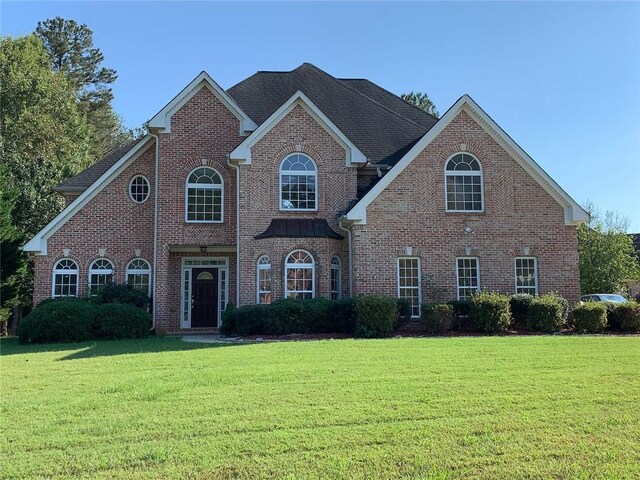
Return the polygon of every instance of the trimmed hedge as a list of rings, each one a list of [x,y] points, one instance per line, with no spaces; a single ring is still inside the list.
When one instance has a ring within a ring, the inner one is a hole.
[[[452,306],[453,310],[453,323],[452,328],[457,330],[464,329],[468,329],[472,328],[472,325],[470,315],[470,302],[467,300],[453,300],[446,303]]]
[[[369,338],[380,337],[387,337],[391,336],[394,326],[397,321],[397,303],[395,298],[373,295],[359,295],[355,301],[355,335],[359,337]]]
[[[410,321],[412,313],[411,303],[405,298],[396,298],[397,306],[397,318],[393,329],[398,329]]]
[[[126,284],[107,283],[96,290],[96,294],[91,296],[89,300],[93,303],[100,305],[109,303],[130,304],[138,308],[147,309],[149,302],[149,297],[146,293],[134,288],[130,285]]]
[[[96,307],[88,302],[75,298],[62,298],[40,303],[36,308],[19,323],[17,334],[20,342],[27,343],[79,342],[91,339],[95,336],[94,328],[96,313]]]
[[[547,333],[552,333],[558,331],[564,324],[566,319],[565,308],[558,295],[552,294],[548,294],[533,298],[528,307],[528,317],[526,321],[527,326],[531,329]]]
[[[607,325],[607,308],[602,302],[586,302],[576,306],[573,311],[575,330],[579,333],[598,333],[604,330]]]
[[[535,297],[529,294],[512,294],[509,298],[511,313],[515,324],[519,325],[523,325],[527,324],[528,319],[529,315],[529,308]]]
[[[453,314],[454,310],[451,305],[444,303],[433,303],[431,304],[422,304],[421,317],[422,324],[427,333],[436,334],[442,334],[452,329],[453,321]]]
[[[143,338],[150,335],[151,331],[152,323],[151,315],[145,310],[130,304],[114,303],[106,303],[98,306],[95,322],[95,334],[97,338],[104,339],[128,339]]]
[[[634,301],[630,301],[623,304],[610,302],[606,302],[608,327],[615,330],[627,331],[631,332],[640,331],[640,304]]]
[[[481,332],[488,333],[495,333],[504,331],[510,326],[511,320],[509,297],[495,292],[479,292],[472,296],[470,303],[470,314],[472,323],[475,329]]]

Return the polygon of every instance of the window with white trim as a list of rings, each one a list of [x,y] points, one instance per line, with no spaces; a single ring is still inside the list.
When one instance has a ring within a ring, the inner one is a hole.
[[[55,265],[53,270],[52,295],[53,298],[66,297],[78,297],[78,284],[79,270],[77,265],[72,259],[60,259]]]
[[[483,182],[482,171],[480,163],[475,157],[467,153],[458,153],[450,158],[445,165],[445,172],[446,210],[452,212],[466,212],[471,211],[480,212],[484,210],[483,197]]]
[[[303,250],[297,250],[290,253],[287,257],[285,263],[285,298],[291,298],[306,299],[315,297],[315,261],[311,254]]]
[[[299,210],[317,210],[317,171],[316,166],[311,158],[303,154],[296,153],[285,158],[281,164],[280,169],[280,210],[296,211]]]
[[[333,256],[331,260],[330,276],[331,298],[332,300],[336,300],[340,299],[342,295],[341,280],[342,274],[341,261],[338,256]]]
[[[89,283],[88,285],[90,294],[95,294],[98,288],[113,281],[113,265],[111,261],[103,258],[100,258],[92,263],[89,272]]]
[[[151,280],[151,271],[149,263],[145,260],[140,258],[137,258],[128,263],[126,270],[126,283],[136,289],[150,295]]]
[[[129,194],[131,199],[136,203],[144,203],[148,199],[150,191],[150,187],[148,179],[142,175],[135,175],[131,180],[129,186]]]
[[[257,304],[269,304],[272,302],[271,285],[271,264],[270,257],[266,255],[259,257],[257,268]]]
[[[533,257],[515,257],[515,289],[516,293],[522,293],[536,295],[538,290],[537,273],[537,258]]]
[[[458,299],[461,300],[465,300],[470,299],[472,295],[480,290],[479,265],[478,258],[474,257],[459,257],[457,260],[457,267]]]
[[[416,257],[400,257],[398,260],[398,298],[407,299],[411,306],[411,317],[420,317],[421,287],[420,260]]]
[[[215,169],[203,166],[195,169],[188,175],[186,186],[186,199],[185,220],[188,222],[199,223],[221,223],[223,220],[223,181],[221,176]]]

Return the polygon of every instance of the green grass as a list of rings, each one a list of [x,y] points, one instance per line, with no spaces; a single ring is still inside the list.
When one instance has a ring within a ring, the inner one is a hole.
[[[452,478],[640,478],[640,337],[531,336],[425,339],[351,340],[221,346],[188,344],[174,338],[64,345],[22,346],[12,339],[1,342],[1,411],[0,476],[4,478],[393,478],[447,479]]]

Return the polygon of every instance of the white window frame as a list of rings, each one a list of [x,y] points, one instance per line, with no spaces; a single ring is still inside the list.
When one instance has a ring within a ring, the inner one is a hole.
[[[148,275],[148,282],[147,295],[150,296],[151,292],[151,284],[152,286],[151,277],[151,272],[150,263],[146,259],[138,257],[131,260],[127,265],[125,272],[125,284],[130,285],[129,280],[129,275]],[[140,261],[144,262],[148,267],[144,269],[134,269],[130,267],[135,261]]]
[[[132,177],[129,183],[128,190],[129,197],[134,203],[139,204],[143,204],[149,199],[151,191],[151,186],[149,181],[147,177],[141,174],[137,174]],[[134,182],[137,178],[142,178],[146,182],[147,188],[147,193],[144,199],[140,201],[136,200],[133,195],[131,190]]]
[[[285,298],[289,298],[289,293],[291,292],[308,293],[308,290],[289,290],[288,285],[288,269],[311,269],[312,281],[311,298],[315,298],[316,294],[316,282],[315,277],[316,267],[315,269],[316,260],[310,252],[302,249],[296,249],[289,252],[285,257],[284,270],[284,278],[283,276],[285,291]],[[312,263],[287,263],[290,256],[297,252],[301,252],[309,255]]]
[[[335,255],[331,258],[330,273],[330,296],[332,300],[338,300],[342,298],[342,262],[339,256]],[[333,289],[333,279],[332,277],[335,273],[337,276],[336,280],[337,286],[336,290]]]
[[[466,290],[471,289],[471,287],[460,286],[459,265],[459,260],[476,260],[477,282],[477,286],[475,289],[476,292],[480,292],[481,288],[481,277],[480,264],[479,257],[467,256],[462,257],[456,257],[455,265],[456,277],[456,285],[457,299],[460,300],[462,299],[460,295],[460,289],[462,288]]]
[[[107,258],[101,257],[91,262],[89,270],[88,279],[88,295],[95,295],[95,292],[92,291],[93,287],[92,278],[93,275],[111,275],[111,281],[113,282],[114,277],[114,273],[115,267],[114,262]],[[105,261],[110,263],[111,268],[94,268],[94,265],[101,261]],[[98,288],[104,285],[109,282],[99,283],[98,282],[97,287]]]
[[[484,194],[484,182],[483,167],[481,162],[476,156],[466,152],[457,152],[450,156],[444,164],[444,169],[445,211],[449,213],[484,213],[485,209]],[[448,202],[448,184],[447,179],[451,176],[478,176],[480,180],[481,210],[449,209]],[[480,171],[459,171],[457,174],[456,171],[448,171],[447,167],[450,161],[456,156],[461,154],[467,155],[476,160],[480,168]]]
[[[78,262],[70,258],[62,258],[57,261],[54,265],[52,272],[52,277],[51,298],[79,297],[79,291],[80,287],[79,282],[79,271]],[[75,295],[55,295],[56,285],[56,275],[74,275],[76,280],[76,284]],[[58,265],[64,261],[70,261],[75,265],[75,269],[68,269],[58,268]]]
[[[281,161],[279,168],[279,210],[285,212],[315,211],[318,211],[318,167],[316,162],[309,155],[299,152],[295,152],[288,155]],[[306,157],[311,161],[314,166],[315,170],[313,174],[314,176],[314,198],[315,208],[283,208],[282,203],[282,188],[283,186],[282,181],[283,175],[299,175],[310,176],[310,172],[304,171],[291,170],[284,173],[282,169],[284,162],[291,157],[297,155],[301,155]]]
[[[518,286],[518,281],[517,260],[533,260],[534,274],[535,285],[534,286],[535,293],[532,295],[538,295],[538,261],[537,257],[531,256],[520,256],[514,258],[514,266],[515,288],[515,293],[530,293],[528,292],[519,292],[518,289],[529,289],[532,287]]]
[[[184,214],[185,223],[192,223],[197,224],[208,223],[224,223],[224,178],[217,169],[207,165],[201,165],[191,170],[187,175],[185,183]],[[220,190],[221,202],[220,220],[189,220],[188,216],[189,214],[189,188],[200,189]],[[200,169],[209,169],[219,176],[221,183],[219,184],[207,184],[189,183],[189,179],[194,172]]]
[[[269,294],[271,298],[270,302],[264,304],[272,303],[273,299],[273,288],[272,279],[271,260],[268,255],[263,255],[259,257],[257,264],[256,279],[256,289],[257,293],[256,298],[256,304],[263,304],[261,301],[261,294]],[[269,275],[269,283],[272,289],[268,290],[260,290],[260,273],[268,269]]]
[[[229,261],[228,257],[182,257],[181,270],[180,290],[181,294],[180,303],[180,328],[185,329],[191,328],[191,290],[193,282],[192,273],[192,268],[200,268],[209,267],[218,269],[218,328],[222,321],[222,314],[226,307],[229,297]],[[187,277],[189,282],[184,282]]]
[[[421,265],[421,261],[420,257],[412,256],[401,256],[397,258],[396,264],[397,266],[397,299],[406,298],[401,296],[401,290],[413,290],[417,287],[401,287],[400,276],[400,266],[401,260],[417,260],[418,282],[417,291],[418,289],[418,314],[414,315],[412,306],[411,318],[419,318],[421,314],[422,294],[422,284]]]

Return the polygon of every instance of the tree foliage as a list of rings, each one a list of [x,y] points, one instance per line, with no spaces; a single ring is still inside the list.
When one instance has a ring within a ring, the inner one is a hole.
[[[578,226],[578,241],[580,280],[582,294],[624,292],[625,280],[632,279],[640,279],[640,269],[631,238],[626,232],[629,223],[627,218],[609,210],[603,214],[592,203],[588,202],[585,209],[592,215],[589,223]]]
[[[426,93],[422,92],[412,92],[400,95],[402,99],[412,104],[430,114],[438,118],[440,115],[435,105]]]

